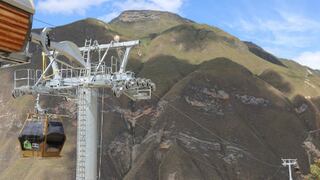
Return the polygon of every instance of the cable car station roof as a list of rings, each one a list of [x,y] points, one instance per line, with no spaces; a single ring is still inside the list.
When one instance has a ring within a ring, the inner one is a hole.
[[[33,0],[1,0],[5,2],[6,2],[6,3],[18,8],[32,14],[36,13],[35,12],[35,8]]]

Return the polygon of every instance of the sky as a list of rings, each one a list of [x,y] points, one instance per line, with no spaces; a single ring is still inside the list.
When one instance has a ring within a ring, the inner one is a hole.
[[[33,26],[36,28],[47,26],[58,26],[89,17],[97,18],[108,22],[119,15],[122,11],[127,10],[147,9],[167,11],[179,14],[184,17],[200,23],[203,23],[218,27],[242,40],[251,41],[277,56],[283,58],[291,59],[295,60],[301,64],[306,65],[314,69],[320,69],[320,0],[35,0],[36,10],[35,18]]]

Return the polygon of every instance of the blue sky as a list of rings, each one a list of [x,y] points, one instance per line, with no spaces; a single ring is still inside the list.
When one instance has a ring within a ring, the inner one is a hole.
[[[161,10],[173,12],[197,22],[203,23],[218,27],[243,40],[251,41],[259,45],[268,51],[280,57],[294,59],[300,63],[316,69],[320,69],[320,0],[35,0],[36,8],[36,13],[35,18],[54,25],[63,25],[81,19],[88,17],[92,17],[101,19],[107,22],[118,15],[121,11],[131,9],[146,9]],[[49,26],[38,21],[34,21],[34,27],[38,27]]]

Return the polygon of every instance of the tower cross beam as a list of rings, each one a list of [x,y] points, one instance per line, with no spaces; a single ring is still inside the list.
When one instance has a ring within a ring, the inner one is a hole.
[[[292,166],[298,165],[297,164],[297,159],[282,159],[282,164],[285,168],[286,167],[288,166],[289,176],[289,180],[293,180],[292,173]]]

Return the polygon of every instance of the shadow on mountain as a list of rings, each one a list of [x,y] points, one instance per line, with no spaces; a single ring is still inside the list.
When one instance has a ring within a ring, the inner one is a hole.
[[[187,63],[187,61],[182,60],[178,59],[173,56],[157,56],[152,58],[147,62],[143,65],[143,67],[138,75],[139,77],[143,77],[151,79],[157,84],[157,89],[155,93],[158,97],[163,95],[168,91],[169,91],[172,86],[187,75],[195,70],[197,66]]]
[[[243,41],[247,46],[250,52],[251,52],[257,56],[271,63],[276,64],[281,66],[286,67],[279,59],[270,53],[266,51],[257,45],[251,42],[245,41]]]
[[[268,83],[273,86],[273,87],[286,94],[292,92],[292,87],[290,83],[284,80],[284,78],[277,72],[273,70],[267,69],[269,70],[266,70],[259,75],[260,78]]]

